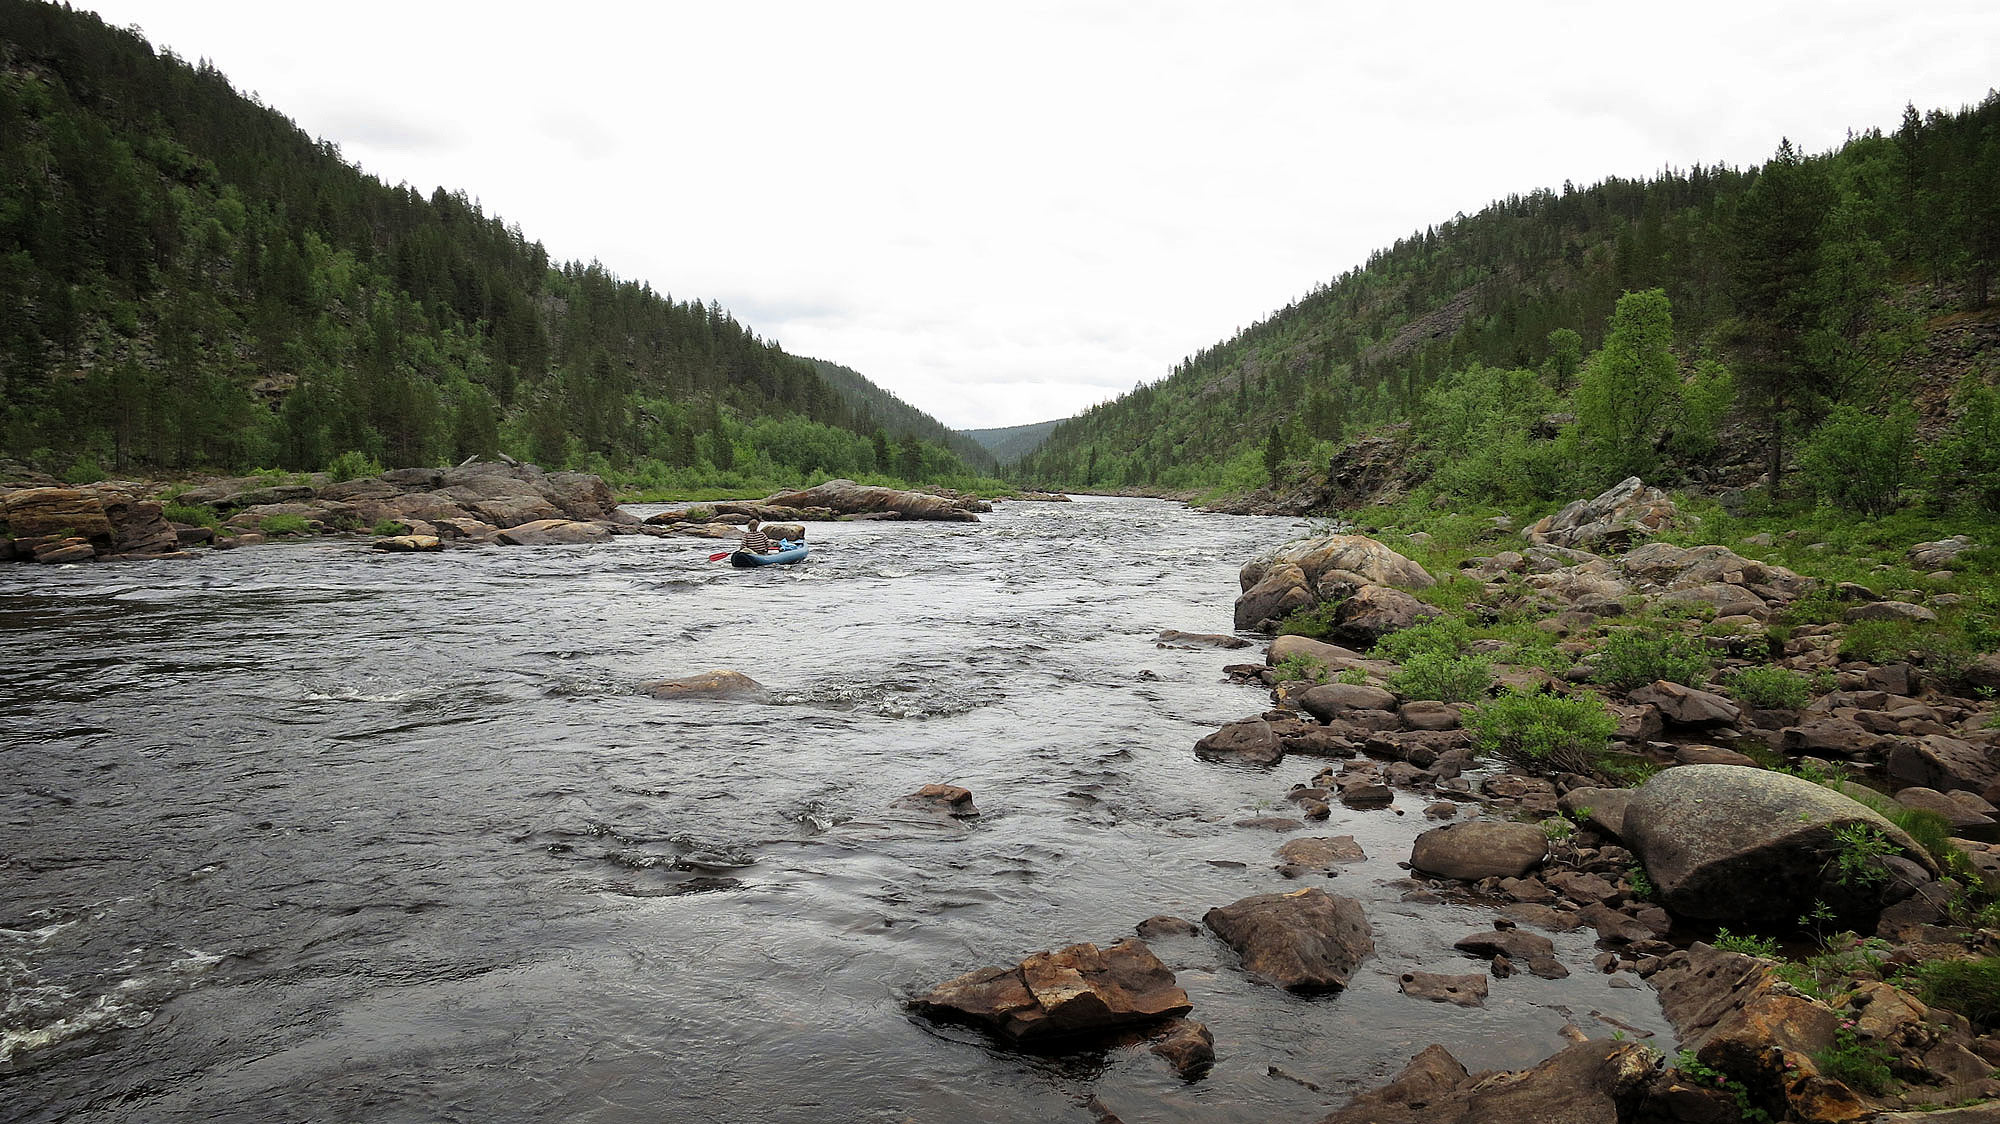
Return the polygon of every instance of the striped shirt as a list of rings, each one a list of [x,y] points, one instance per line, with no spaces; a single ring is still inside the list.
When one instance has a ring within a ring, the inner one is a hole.
[[[772,547],[771,540],[760,530],[750,530],[746,534],[739,552],[758,554],[770,553]]]

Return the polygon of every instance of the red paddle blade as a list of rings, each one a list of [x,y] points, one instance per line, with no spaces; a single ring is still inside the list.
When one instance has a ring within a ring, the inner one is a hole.
[[[712,562],[721,560],[728,557],[731,552],[726,551],[724,552],[716,553],[709,556],[708,561]]]

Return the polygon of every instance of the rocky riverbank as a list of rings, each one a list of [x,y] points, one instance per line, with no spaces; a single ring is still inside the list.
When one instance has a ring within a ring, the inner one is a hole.
[[[447,469],[400,468],[362,479],[335,481],[322,474],[209,479],[190,486],[131,480],[74,485],[24,476],[0,487],[0,561],[29,561],[47,564],[189,557],[200,549],[227,549],[280,537],[337,534],[367,535],[383,551],[433,551],[454,546],[579,544],[634,534],[735,538],[751,516],[779,524],[773,534],[802,539],[805,521],[859,518],[975,521],[991,505],[965,494],[898,491],[840,480],[754,502],[720,503],[667,512],[643,522],[621,510],[611,490],[598,475],[570,472],[546,473],[534,465],[508,461],[470,463]]]
[[[1657,992],[1679,1048],[1571,1032],[1576,1043],[1518,1074],[1470,1073],[1440,1045],[1421,1050],[1396,1079],[1325,1118],[1330,1122],[1997,1120],[2000,1091],[2000,852],[1989,844],[2000,780],[1992,656],[1946,667],[1843,656],[1847,628],[1925,618],[1955,594],[1849,588],[1748,559],[1723,546],[1649,541],[1675,515],[1666,497],[1631,480],[1462,562],[1458,573],[1435,573],[1371,537],[1329,534],[1278,548],[1242,568],[1238,628],[1315,632],[1274,637],[1260,662],[1226,670],[1270,692],[1270,706],[1201,738],[1193,753],[1223,766],[1283,771],[1299,757],[1314,771],[1272,794],[1287,810],[1239,823],[1290,836],[1272,855],[1279,891],[1216,907],[1199,920],[1153,917],[1109,949],[1085,944],[950,980],[911,1001],[926,1016],[968,1021],[1041,1048],[1142,1041],[1191,1081],[1230,1043],[1215,1039],[1146,942],[1213,935],[1251,977],[1297,993],[1337,992],[1377,951],[1363,904],[1317,885],[1365,858],[1352,836],[1311,834],[1334,816],[1394,815],[1398,794],[1413,794],[1435,826],[1418,835],[1404,863],[1403,902],[1482,906],[1493,923],[1454,942],[1469,971],[1445,974],[1391,965],[1411,999],[1481,1007],[1518,972],[1553,979],[1586,972]],[[1583,930],[1597,937],[1589,962],[1565,962],[1550,936]],[[1944,565],[1967,543],[1915,545],[1912,559]],[[1227,639],[1165,633],[1162,645]]]

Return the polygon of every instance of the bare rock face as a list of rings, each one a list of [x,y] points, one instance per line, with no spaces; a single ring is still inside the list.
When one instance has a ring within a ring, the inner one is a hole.
[[[1423,832],[1415,841],[1410,861],[1417,870],[1472,882],[1486,877],[1520,877],[1543,862],[1548,852],[1548,838],[1537,825],[1505,821],[1477,820],[1450,824]]]
[[[1665,770],[1647,781],[1631,797],[1622,822],[1624,840],[1643,864],[1663,904],[1679,916],[1727,922],[1788,922],[1822,900],[1844,915],[1871,916],[1897,896],[1898,879],[1886,876],[1874,881],[1842,877],[1836,859],[1842,849],[1835,831],[1870,827],[1933,875],[1936,867],[1923,848],[1900,829],[1864,805],[1801,778],[1758,769],[1727,765],[1691,765]]]
[[[1660,680],[1646,687],[1631,691],[1628,697],[1633,704],[1654,706],[1666,722],[1680,726],[1708,727],[1734,724],[1741,715],[1740,708],[1725,697],[1670,681]]]
[[[1033,1043],[1109,1032],[1185,1014],[1192,1008],[1186,993],[1175,984],[1175,977],[1141,940],[1127,938],[1103,949],[1087,942],[1033,955],[1014,967],[981,969],[945,982],[909,1004],[915,1010],[929,1017],[980,1024],[1018,1043]]]
[[[641,687],[641,692],[662,699],[719,699],[753,701],[762,701],[768,697],[768,692],[763,686],[747,676],[735,671],[721,670],[690,676],[651,682]]]
[[[1362,906],[1352,899],[1330,895],[1314,887],[1285,894],[1256,895],[1207,911],[1202,921],[1241,956],[1245,970],[1263,980],[1296,993],[1344,989],[1354,969],[1376,950]]]
[[[1263,572],[1281,565],[1297,565],[1314,591],[1329,583],[1356,585],[1386,585],[1415,591],[1431,587],[1436,581],[1423,567],[1370,537],[1346,534],[1329,534],[1288,543],[1245,566],[1240,576],[1245,590],[1262,579]]]
[[[1638,538],[1648,537],[1671,525],[1678,511],[1662,490],[1646,486],[1638,477],[1630,477],[1590,500],[1579,500],[1530,526],[1524,533],[1530,542],[1572,548],[1620,550]]]
[[[89,492],[72,488],[43,487],[16,490],[0,497],[0,528],[18,539],[60,535],[79,537],[109,546],[116,536],[100,497]]]
[[[973,522],[979,521],[973,508],[984,505],[958,498],[872,486],[864,486],[850,480],[831,480],[806,490],[776,493],[762,501],[765,505],[795,508],[827,508],[839,515],[890,514],[897,518],[923,520]]]

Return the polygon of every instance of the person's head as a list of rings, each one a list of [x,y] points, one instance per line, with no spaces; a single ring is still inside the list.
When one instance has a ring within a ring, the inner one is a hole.
[[[748,521],[747,529],[751,531],[755,531],[760,527],[760,522],[757,518],[753,517]]]

